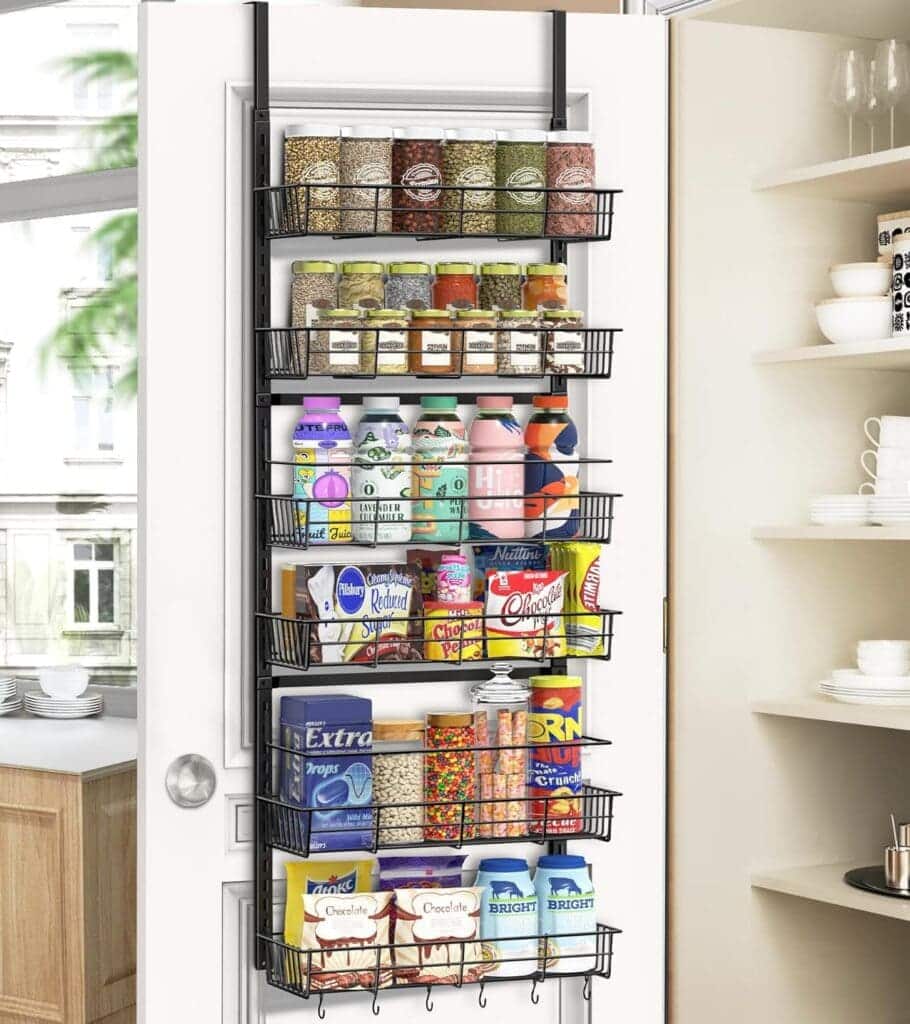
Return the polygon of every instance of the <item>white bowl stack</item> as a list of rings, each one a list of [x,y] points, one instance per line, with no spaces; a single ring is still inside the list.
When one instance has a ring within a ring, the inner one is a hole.
[[[77,666],[63,666],[42,669],[39,673],[39,682],[41,689],[26,692],[24,698],[25,709],[36,717],[59,719],[76,719],[99,714],[103,709],[103,698],[101,694],[86,691],[89,677],[88,671]]]
[[[835,669],[830,678],[820,683],[818,688],[822,694],[844,703],[890,706],[910,706],[910,641],[860,641],[857,645],[857,669]]]
[[[822,301],[816,305],[816,316],[820,330],[827,340],[835,345],[884,340],[891,337],[891,267],[878,262],[856,262],[836,265],[830,268],[830,277],[836,297]]]
[[[15,678],[7,677],[0,677],[0,716],[6,715],[19,711],[22,706],[22,699],[18,694],[17,682]]]

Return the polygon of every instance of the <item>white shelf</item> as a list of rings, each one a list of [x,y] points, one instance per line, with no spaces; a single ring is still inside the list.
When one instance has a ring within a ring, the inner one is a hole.
[[[758,888],[904,921],[910,921],[910,901],[864,891],[853,887],[842,880],[846,870],[865,865],[854,863],[841,863],[806,867],[787,868],[754,873],[751,878],[752,888]]]
[[[758,365],[781,364],[819,364],[832,369],[891,370],[910,371],[910,339],[887,339],[882,341],[845,344],[822,344],[800,347],[761,351],[753,355],[753,362]]]
[[[907,207],[910,196],[910,147],[906,146],[876,153],[817,164],[759,176],[752,184],[756,191],[774,190],[779,194],[798,196],[803,198],[859,201],[891,206],[896,210]]]
[[[870,525],[852,526],[779,525],[754,527],[752,531],[752,538],[758,540],[779,541],[910,541],[910,524],[897,526],[874,526]]]
[[[783,698],[752,700],[751,710],[757,714],[796,718],[808,720],[881,728],[910,732],[910,708],[870,706],[841,703],[825,697],[808,695],[801,698]]]

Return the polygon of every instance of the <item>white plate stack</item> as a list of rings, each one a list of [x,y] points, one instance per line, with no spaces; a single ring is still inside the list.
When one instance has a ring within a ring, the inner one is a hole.
[[[830,679],[819,684],[820,692],[844,703],[877,705],[882,706],[910,706],[910,641],[862,641],[857,644],[857,669],[835,669]]]
[[[89,692],[77,697],[64,699],[51,697],[39,690],[27,691],[24,698],[25,707],[28,712],[39,717],[57,719],[77,719],[99,714],[103,709],[103,698],[101,694]]]
[[[0,716],[10,714],[20,710],[22,706],[22,698],[18,696],[16,679],[9,677],[0,677]]]
[[[904,525],[910,523],[910,496],[904,497],[895,497],[874,495],[869,498],[869,521],[876,525]]]
[[[836,494],[819,496],[811,498],[809,512],[810,522],[814,525],[865,525],[867,521],[869,497],[861,494]]]

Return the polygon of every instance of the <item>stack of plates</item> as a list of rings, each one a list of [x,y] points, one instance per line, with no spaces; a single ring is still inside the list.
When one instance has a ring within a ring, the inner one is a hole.
[[[910,676],[868,676],[849,670],[836,670],[837,678],[821,682],[818,687],[821,693],[841,702],[853,704],[863,704],[885,706],[910,706]]]
[[[809,512],[810,522],[815,525],[866,525],[870,497],[864,495],[850,494],[826,495],[811,498]]]
[[[0,679],[0,716],[12,713],[21,709],[22,705],[22,699],[18,696],[16,680],[12,678],[4,677]]]
[[[873,495],[869,499],[869,522],[878,525],[898,525],[910,523],[910,496],[902,497],[894,497]]]
[[[103,698],[100,694],[87,692],[82,696],[70,699],[56,699],[48,696],[39,690],[27,691],[24,698],[26,710],[32,714],[44,718],[67,719],[81,718],[99,714],[103,709]]]

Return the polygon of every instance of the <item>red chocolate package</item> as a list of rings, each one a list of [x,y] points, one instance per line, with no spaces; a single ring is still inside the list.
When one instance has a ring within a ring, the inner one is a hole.
[[[537,571],[520,570],[505,572],[491,571],[487,573],[485,612],[487,616],[485,621],[487,658],[545,658],[566,656],[566,632],[563,615],[564,591],[566,572],[553,570]]]

